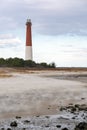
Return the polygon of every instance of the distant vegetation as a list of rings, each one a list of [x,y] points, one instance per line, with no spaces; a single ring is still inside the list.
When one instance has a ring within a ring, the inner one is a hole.
[[[55,68],[56,67],[54,62],[49,64],[45,63],[46,62],[41,63],[37,63],[33,61],[29,60],[25,60],[20,58],[15,57],[17,58],[7,58],[9,59],[0,58],[0,67],[28,67],[41,68]]]

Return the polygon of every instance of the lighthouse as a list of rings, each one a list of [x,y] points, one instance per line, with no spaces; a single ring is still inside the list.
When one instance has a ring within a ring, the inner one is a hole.
[[[30,19],[27,19],[26,26],[26,41],[25,54],[25,60],[32,60],[32,32],[31,28],[32,24]]]

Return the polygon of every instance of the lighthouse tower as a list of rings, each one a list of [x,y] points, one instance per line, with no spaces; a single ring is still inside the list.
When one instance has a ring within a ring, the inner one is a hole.
[[[30,19],[27,19],[26,26],[26,45],[25,56],[25,60],[32,60],[32,35],[31,28],[32,24]]]

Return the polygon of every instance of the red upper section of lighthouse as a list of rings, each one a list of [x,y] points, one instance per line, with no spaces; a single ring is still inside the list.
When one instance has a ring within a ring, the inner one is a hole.
[[[32,46],[32,40],[31,27],[32,24],[30,19],[28,19],[26,23],[26,46]]]

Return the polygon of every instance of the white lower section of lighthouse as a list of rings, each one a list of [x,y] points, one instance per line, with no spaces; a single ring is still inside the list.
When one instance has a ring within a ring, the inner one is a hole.
[[[25,53],[25,60],[32,60],[32,46],[26,46],[25,50],[26,48]]]

